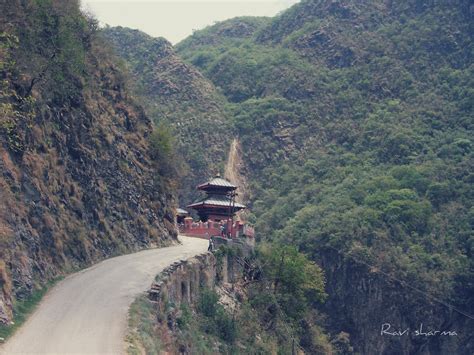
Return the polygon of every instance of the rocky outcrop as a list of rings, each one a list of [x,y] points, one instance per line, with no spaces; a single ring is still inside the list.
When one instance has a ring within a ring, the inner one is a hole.
[[[216,174],[224,163],[231,138],[229,133],[228,114],[224,107],[224,101],[213,84],[194,67],[178,56],[170,43],[162,38],[154,38],[140,31],[120,27],[106,28],[102,34],[114,47],[116,52],[127,64],[134,81],[131,86],[140,98],[149,117],[156,122],[168,122],[173,129],[177,142],[177,149],[181,159],[175,163],[181,166],[181,177],[179,195],[183,205],[190,203],[197,197],[195,186],[206,178]]]
[[[471,354],[473,350],[472,345],[472,320],[447,304],[437,299],[417,286],[399,280],[368,266],[343,257],[332,251],[325,251],[319,260],[326,276],[326,290],[330,296],[321,309],[328,314],[327,329],[335,334],[342,332],[350,334],[350,344],[363,354],[371,354],[375,353],[390,354]],[[383,329],[387,331],[382,334]]]
[[[181,303],[192,303],[197,300],[199,293],[202,288],[213,288],[218,284],[235,283],[243,277],[244,271],[244,267],[239,256],[248,256],[253,250],[254,245],[236,240],[229,240],[222,238],[214,237],[214,244],[216,248],[224,247],[215,253],[209,252],[202,254],[187,260],[182,260],[173,264],[160,273],[148,292],[150,300],[158,302],[162,311],[167,303],[171,303],[178,309]]]
[[[0,321],[5,322],[12,320],[12,303],[14,299],[24,299],[39,285],[61,273],[88,265],[107,257],[148,247],[166,245],[175,241],[176,232],[173,222],[174,193],[167,181],[156,173],[156,163],[151,159],[147,138],[152,130],[151,122],[142,109],[128,94],[123,76],[94,29],[94,23],[84,18],[74,1],[38,3],[14,1],[0,6],[0,29],[2,41],[0,51],[2,86],[0,90],[0,242]],[[70,32],[71,23],[76,25],[75,30]],[[56,41],[54,46],[48,47],[50,41]]]
[[[188,260],[182,260],[173,264],[167,268],[158,276],[158,280],[153,284],[148,292],[150,299],[159,303],[164,308],[165,302],[169,302],[173,304],[178,308],[181,303],[191,303],[197,298],[201,287],[213,288],[216,283],[217,267],[217,260],[213,253],[208,252],[192,258]]]

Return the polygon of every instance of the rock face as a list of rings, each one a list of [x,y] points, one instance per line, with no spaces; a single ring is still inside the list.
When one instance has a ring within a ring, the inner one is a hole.
[[[420,290],[414,285],[408,285],[404,282],[388,278],[378,271],[349,260],[344,261],[342,257],[333,251],[325,251],[319,260],[327,278],[326,292],[331,295],[322,310],[329,315],[327,329],[341,331],[350,334],[351,344],[364,354],[380,353],[385,354],[472,354],[472,345],[470,339],[470,322],[468,318],[444,305],[436,302],[426,293]],[[402,332],[402,335],[381,334],[382,326],[390,324],[389,333]],[[443,331],[447,331],[446,335],[438,335]],[[437,335],[428,333],[438,331]]]
[[[228,114],[224,108],[224,100],[211,82],[207,79],[195,68],[181,59],[168,41],[162,38],[153,38],[140,31],[119,27],[104,29],[103,35],[114,47],[119,57],[124,60],[134,79],[132,86],[142,102],[148,116],[156,122],[166,122],[170,124],[177,139],[178,150],[183,164],[179,195],[182,204],[190,203],[197,196],[195,186],[222,169],[232,136],[227,119]]]
[[[27,297],[34,288],[63,271],[88,265],[102,258],[147,247],[165,245],[175,240],[176,234],[173,221],[174,192],[165,180],[156,175],[154,162],[150,159],[147,138],[152,129],[151,123],[140,106],[127,94],[123,77],[107,52],[106,46],[97,38],[93,22],[83,17],[74,1],[46,4],[13,2],[0,5],[2,42],[0,51],[2,84],[0,103],[3,114],[0,119],[0,318],[4,323],[12,318],[11,307],[13,298],[21,299]],[[47,40],[45,32],[53,39],[58,38],[57,48],[35,47],[36,42]],[[70,33],[61,24],[83,26]],[[38,19],[51,19],[56,25],[53,29]],[[77,59],[81,70],[67,65]]]
[[[170,302],[178,309],[181,303],[193,303],[197,300],[199,293],[202,288],[213,288],[219,283],[234,283],[243,278],[244,272],[243,265],[233,253],[223,253],[217,256],[210,251],[187,260],[183,260],[175,263],[160,273],[157,277],[157,281],[153,284],[148,292],[149,299],[158,303],[162,312],[165,308],[165,303]],[[223,238],[214,238],[215,247],[224,246],[238,252],[239,254],[248,256],[250,252],[254,249],[254,245],[250,242],[234,241],[230,241]]]
[[[150,299],[159,302],[164,309],[166,301],[174,303],[178,309],[181,303],[189,303],[195,301],[198,296],[200,287],[212,288],[216,283],[216,278],[217,266],[215,256],[211,253],[206,253],[190,259],[177,262],[166,269],[158,276],[158,281],[154,283],[148,293]]]

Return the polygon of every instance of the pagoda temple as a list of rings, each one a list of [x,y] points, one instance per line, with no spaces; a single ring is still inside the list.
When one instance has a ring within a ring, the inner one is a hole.
[[[195,221],[190,217],[185,217],[183,223],[178,223],[181,234],[198,237],[207,238],[215,236],[220,236],[228,238],[234,238],[245,237],[254,238],[254,229],[241,221],[235,220],[236,213],[246,208],[243,204],[236,202],[236,192],[237,186],[224,179],[218,175],[203,184],[198,185],[197,189],[204,192],[206,196],[200,200],[189,205],[187,207],[195,210],[199,217],[200,221]]]
[[[206,197],[199,201],[189,205],[187,207],[196,210],[202,222],[210,220],[217,222],[224,220],[233,219],[235,213],[245,208],[245,206],[235,201],[236,194],[235,191],[237,187],[218,175],[209,181],[199,185],[197,189],[206,192]]]

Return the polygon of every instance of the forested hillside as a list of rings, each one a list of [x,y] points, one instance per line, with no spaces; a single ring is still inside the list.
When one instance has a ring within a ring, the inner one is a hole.
[[[33,295],[54,277],[91,264],[103,258],[152,246],[166,245],[175,240],[174,211],[175,198],[172,177],[160,173],[167,157],[159,150],[161,143],[144,111],[127,92],[124,74],[113,58],[108,46],[98,35],[97,21],[83,15],[76,0],[13,1],[0,2],[0,323],[18,322],[22,311]],[[7,326],[0,325],[0,337],[8,333]],[[149,144],[149,137],[155,137],[153,144]]]
[[[242,145],[251,194],[251,208],[260,240],[294,245],[323,267],[326,277],[328,298],[323,306],[314,301],[313,307],[323,314],[314,319],[330,333],[329,348],[341,353],[471,353],[473,323],[469,316],[474,305],[473,263],[472,259],[474,214],[472,189],[473,145],[473,10],[468,1],[431,4],[417,1],[306,1],[301,2],[273,19],[244,17],[222,22],[195,33],[176,46],[177,53],[189,63],[185,70],[199,69],[227,99],[219,108]],[[156,65],[169,50],[150,46],[153,41],[135,32],[133,45],[119,45],[130,33],[112,29],[120,56],[128,63],[139,82],[145,83],[144,93],[149,89],[147,70],[156,70],[155,76],[167,75],[168,71]],[[392,337],[380,335],[380,326],[388,322],[398,329],[418,329],[421,322],[433,330],[459,330],[458,337]],[[289,318],[289,323],[304,340],[305,325]],[[180,134],[181,146],[195,144],[195,135]],[[184,103],[200,107],[204,101],[188,97]],[[134,45],[146,50],[146,56],[134,54]],[[192,121],[178,112],[173,120]]]
[[[241,140],[255,196],[252,206],[259,238],[296,245],[320,264],[326,272],[328,300],[321,309],[327,314],[327,329],[333,334],[348,333],[354,350],[364,353],[405,353],[472,352],[473,320],[440,302],[446,303],[467,314],[474,308],[473,257],[473,119],[474,85],[472,5],[466,1],[434,5],[416,1],[367,1],[302,1],[269,22],[244,18],[222,23],[197,32],[176,46],[178,53],[202,71],[226,96],[235,133]],[[380,336],[380,326],[387,321],[402,329],[416,329],[422,323],[434,329],[450,327],[460,330],[457,338],[393,338]],[[255,26],[240,36],[237,28]]]

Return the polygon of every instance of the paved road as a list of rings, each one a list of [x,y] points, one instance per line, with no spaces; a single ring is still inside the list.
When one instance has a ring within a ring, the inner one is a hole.
[[[0,348],[0,354],[124,354],[124,337],[126,329],[128,308],[137,296],[148,289],[157,273],[175,261],[188,258],[206,251],[208,243],[205,239],[179,237],[184,244],[165,248],[148,250],[132,254],[109,259],[68,277],[59,283],[47,294],[34,313],[9,341]]]

